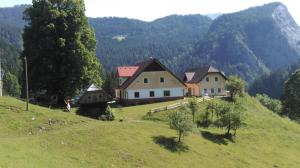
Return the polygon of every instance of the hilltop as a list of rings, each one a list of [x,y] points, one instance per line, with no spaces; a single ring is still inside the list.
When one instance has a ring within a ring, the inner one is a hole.
[[[169,102],[121,108],[113,108],[118,118],[123,118],[124,122],[115,121],[111,122],[105,122],[89,119],[59,110],[52,110],[47,108],[31,105],[29,112],[24,111],[24,102],[8,97],[0,97],[0,116],[0,167],[221,167],[266,167],[297,167],[300,163],[298,158],[300,149],[300,125],[278,116],[260,105],[255,99],[248,97],[244,98],[243,103],[247,116],[247,127],[238,131],[238,135],[233,142],[225,139],[219,139],[213,136],[220,130],[211,129],[207,130],[194,128],[193,133],[184,138],[184,146],[172,147],[173,139],[177,136],[175,131],[171,130],[163,119],[164,112],[155,114],[161,121],[145,120],[145,115],[150,108],[175,103]],[[202,103],[200,108],[204,108],[206,103]],[[204,133],[209,131],[211,134]],[[222,101],[217,99],[213,101]]]

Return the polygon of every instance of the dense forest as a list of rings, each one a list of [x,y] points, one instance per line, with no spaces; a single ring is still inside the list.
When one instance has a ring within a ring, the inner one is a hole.
[[[114,69],[116,66],[132,64],[142,59],[153,57],[159,58],[164,64],[180,76],[185,69],[210,64],[224,71],[227,75],[232,74],[237,74],[247,81],[251,94],[260,93],[266,93],[273,97],[280,97],[282,88],[282,84],[287,78],[291,71],[299,67],[294,63],[299,61],[300,55],[300,29],[293,19],[284,5],[280,3],[271,3],[263,6],[250,8],[246,10],[234,13],[222,15],[213,20],[207,16],[199,15],[173,15],[158,19],[151,22],[146,22],[134,19],[110,17],[106,18],[89,18],[90,25],[95,31],[97,42],[97,54],[105,70],[109,71]],[[5,56],[4,60],[13,64],[4,65],[7,67],[16,67],[21,66],[13,61],[5,60],[18,58],[18,54],[22,49],[22,30],[25,23],[22,19],[24,9],[29,6],[17,6],[12,8],[0,8],[0,33],[1,49],[5,51],[1,53]],[[264,88],[271,81],[272,87]]]
[[[105,69],[111,69],[119,65],[132,64],[139,60],[151,57],[155,57],[161,59],[161,61],[173,70],[177,70],[181,60],[192,50],[194,43],[198,40],[203,38],[209,27],[212,21],[209,17],[200,15],[188,15],[186,16],[172,15],[170,16],[158,19],[151,22],[146,22],[123,18],[102,18],[90,19],[90,25],[94,28],[98,42],[97,53]]]

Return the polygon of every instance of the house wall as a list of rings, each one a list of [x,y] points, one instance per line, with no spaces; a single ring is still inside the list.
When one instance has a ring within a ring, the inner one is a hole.
[[[198,84],[192,84],[186,83],[187,88],[186,86],[185,91],[185,96],[201,96],[200,91],[200,85]],[[191,90],[191,94],[190,92]]]
[[[225,89],[225,84],[226,80],[221,74],[217,73],[211,73],[207,75],[206,75],[199,84],[200,91],[199,95],[200,94],[202,97],[205,92],[204,91],[205,88],[207,91],[208,95],[213,96],[226,95],[227,93]],[[209,78],[209,82],[206,81],[207,76]],[[218,92],[218,88],[222,89],[221,90],[221,92]],[[214,93],[211,92],[211,89],[214,89]],[[216,76],[218,79],[218,81],[215,81]]]
[[[80,100],[80,102],[78,103],[83,104],[92,104],[96,103],[105,102],[109,101],[107,97],[104,93],[99,91],[94,91],[96,92],[89,92],[84,95],[83,96]]]
[[[171,74],[167,71],[153,71],[151,72],[143,72],[129,85],[127,89],[130,90],[147,89],[166,88],[182,88],[183,90],[184,85],[179,81]],[[161,84],[160,79],[162,76],[164,79],[164,83],[162,83]],[[148,83],[144,83],[144,78],[146,78],[148,79]]]
[[[176,97],[183,97],[184,95],[184,88],[182,87],[178,87],[176,88],[165,88],[147,89],[128,89],[126,90],[127,94],[128,94],[127,99],[142,99],[153,98]],[[169,90],[170,92],[170,96],[164,96],[164,92],[165,90]],[[154,97],[150,97],[150,91],[154,91]],[[136,98],[134,94],[136,93],[134,92],[139,92],[139,98]]]

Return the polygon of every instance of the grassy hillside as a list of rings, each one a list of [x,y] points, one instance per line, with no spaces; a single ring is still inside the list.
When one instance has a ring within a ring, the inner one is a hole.
[[[248,97],[243,100],[247,115],[247,126],[238,132],[238,136],[233,142],[220,138],[215,134],[223,131],[212,129],[207,130],[194,128],[193,133],[184,139],[184,144],[179,146],[173,145],[176,132],[170,129],[164,120],[164,111],[153,116],[163,121],[144,120],[144,115],[151,108],[174,103],[172,102],[114,109],[118,118],[124,118],[124,122],[104,122],[77,116],[73,113],[68,113],[57,110],[52,110],[32,105],[29,112],[24,112],[25,102],[4,96],[0,101],[0,167],[231,167],[297,167],[300,163],[299,159],[300,153],[300,126],[286,119],[281,118],[260,105],[255,99]],[[201,103],[202,110],[206,103]]]

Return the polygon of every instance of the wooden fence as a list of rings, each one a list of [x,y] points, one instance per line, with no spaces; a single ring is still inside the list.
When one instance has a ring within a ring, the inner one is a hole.
[[[170,110],[181,107],[182,106],[188,104],[188,101],[184,101],[184,102],[177,103],[165,106],[154,108],[149,110],[148,115],[150,115],[154,113],[158,113],[157,112]],[[197,102],[199,103],[205,100],[209,100],[213,98],[207,97],[203,97],[205,98],[197,98]]]

